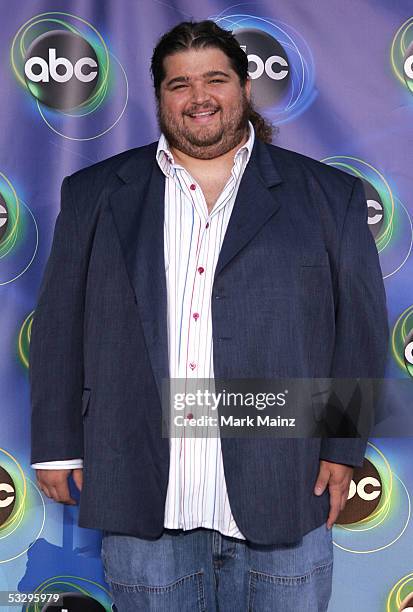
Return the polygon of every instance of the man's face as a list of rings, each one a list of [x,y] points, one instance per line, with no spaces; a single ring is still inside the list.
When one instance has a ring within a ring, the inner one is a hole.
[[[195,50],[187,50],[167,56],[164,61],[165,77],[161,84],[158,108],[158,117],[160,128],[171,146],[193,157],[204,159],[211,159],[223,154],[235,147],[240,143],[246,134],[250,109],[250,79],[242,88],[237,73],[231,68],[229,59],[220,49],[212,48]]]

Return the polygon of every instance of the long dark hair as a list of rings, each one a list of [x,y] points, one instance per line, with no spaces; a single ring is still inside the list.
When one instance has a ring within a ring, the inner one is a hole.
[[[229,59],[232,68],[238,75],[241,86],[245,86],[248,76],[248,61],[246,53],[242,49],[232,32],[221,28],[214,22],[210,20],[205,20],[198,22],[182,22],[163,35],[154,49],[151,61],[151,70],[156,97],[159,102],[160,95],[160,86],[165,77],[164,62],[165,57],[184,50],[214,47],[222,50]],[[275,129],[265,118],[260,115],[251,102],[250,107],[249,119],[253,125],[257,137],[264,142],[271,142],[274,135]]]

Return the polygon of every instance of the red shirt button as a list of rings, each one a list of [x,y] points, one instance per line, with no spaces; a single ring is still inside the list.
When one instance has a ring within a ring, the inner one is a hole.
[[[209,226],[209,222],[207,222],[205,227],[208,228]]]
[[[195,190],[196,189],[196,185],[195,184],[191,184],[190,187],[191,190]]]
[[[188,419],[193,419],[193,414],[192,413],[188,413],[187,416]]]
[[[199,313],[195,312],[194,314],[193,312],[193,317],[196,321],[199,317]]]
[[[198,269],[198,271],[201,275],[204,271],[204,269],[201,265]]]

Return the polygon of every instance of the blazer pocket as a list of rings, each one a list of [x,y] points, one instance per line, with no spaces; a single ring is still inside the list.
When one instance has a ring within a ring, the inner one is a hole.
[[[84,418],[88,410],[90,397],[91,389],[87,388],[83,388],[82,399],[82,415]]]

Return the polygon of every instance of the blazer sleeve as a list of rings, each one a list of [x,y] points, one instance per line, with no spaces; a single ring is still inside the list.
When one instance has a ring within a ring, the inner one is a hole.
[[[87,258],[82,247],[76,210],[70,189],[70,180],[67,176],[62,182],[60,211],[56,219],[51,251],[45,269],[31,326],[29,353],[29,371],[31,410],[31,463],[79,458],[83,458],[82,393],[83,385],[83,329],[85,286],[87,267]]]
[[[330,378],[363,378],[380,379],[384,377],[389,341],[389,332],[385,290],[376,246],[367,221],[367,209],[364,188],[360,179],[355,178],[343,225],[339,255],[337,279],[336,328],[335,347]],[[355,466],[362,466],[368,438],[332,438],[321,439],[320,459]]]

